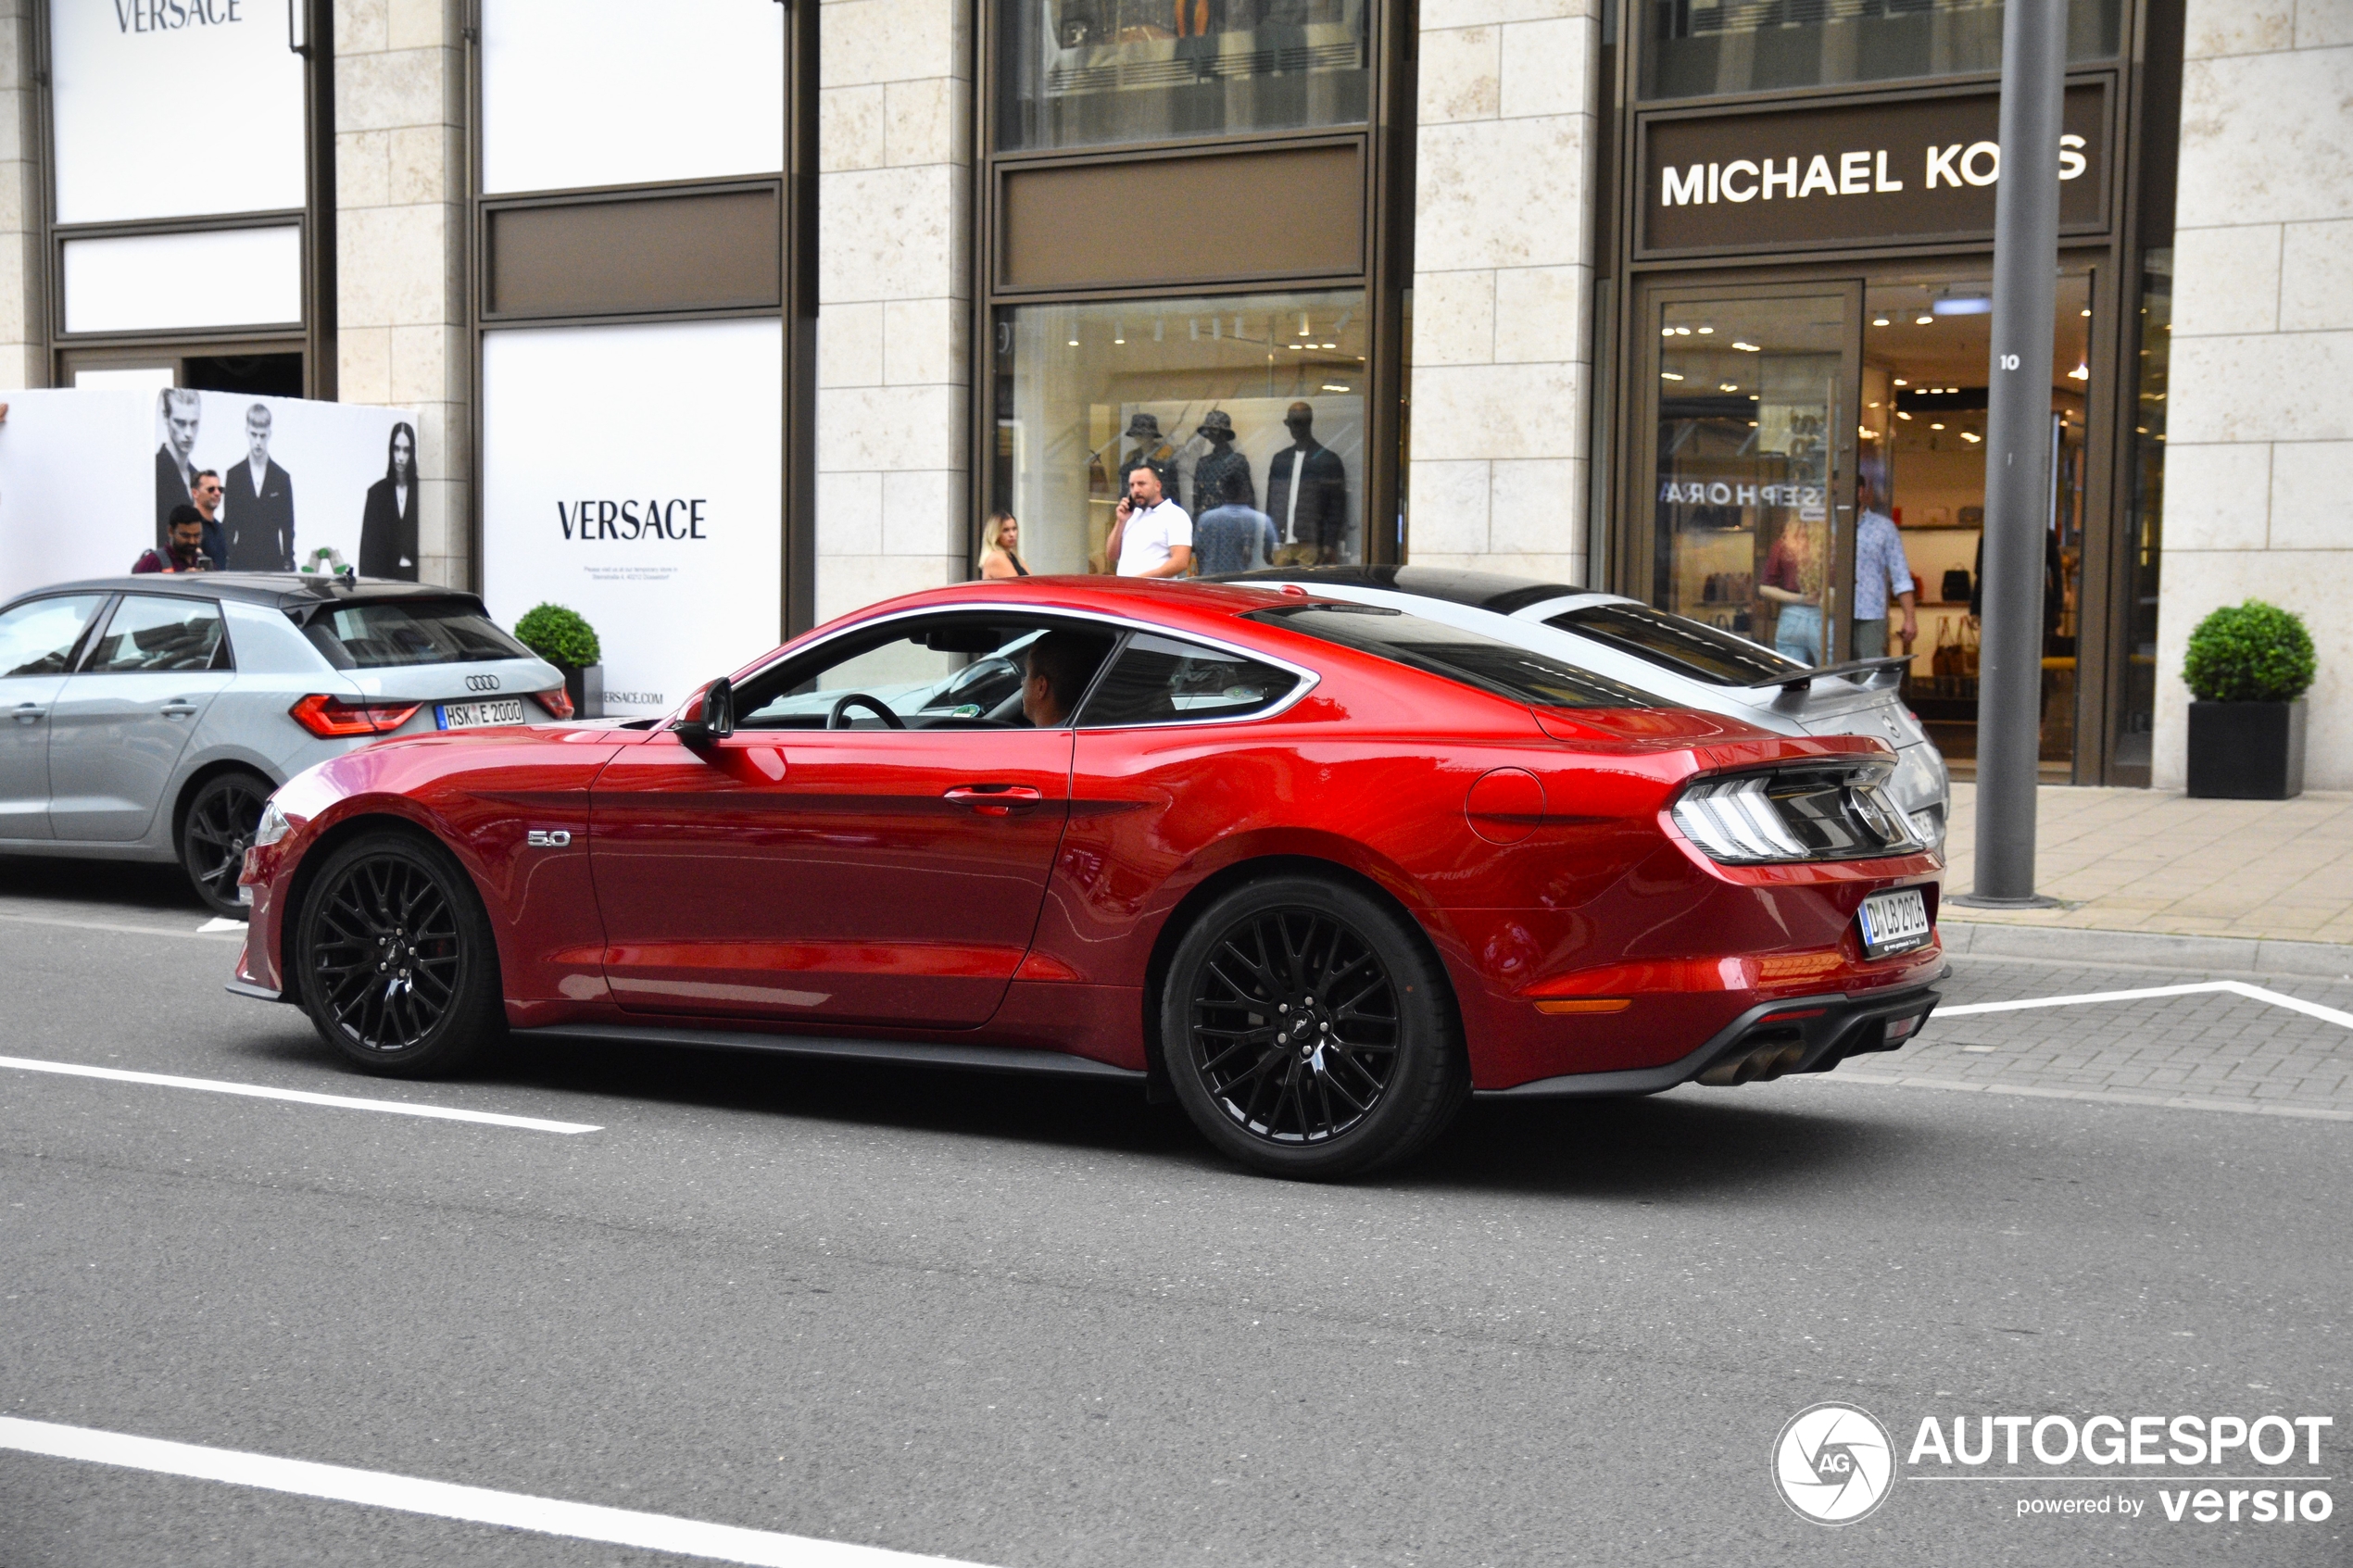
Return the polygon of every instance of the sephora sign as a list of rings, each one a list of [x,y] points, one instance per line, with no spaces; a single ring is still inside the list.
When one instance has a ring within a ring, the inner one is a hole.
[[[774,320],[496,331],[484,337],[482,516],[484,596],[495,618],[507,626],[542,601],[575,609],[597,630],[603,652],[605,711],[617,716],[667,713],[701,684],[739,668],[779,642],[782,614],[782,328]]]

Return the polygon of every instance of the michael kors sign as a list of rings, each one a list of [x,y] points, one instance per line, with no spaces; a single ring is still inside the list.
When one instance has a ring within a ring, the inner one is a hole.
[[[1721,116],[1653,119],[1643,125],[1642,253],[1771,251],[1992,235],[1995,186],[2004,173],[1997,142],[1998,94],[1981,93]],[[2090,82],[2067,88],[2058,167],[2062,233],[2095,233],[2107,228],[2108,169],[2106,85]]]

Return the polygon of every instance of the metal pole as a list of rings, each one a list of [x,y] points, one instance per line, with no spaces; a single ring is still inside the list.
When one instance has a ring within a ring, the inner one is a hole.
[[[2034,894],[2045,542],[2048,510],[2052,358],[2059,193],[2057,168],[2066,55],[2067,0],[2007,0],[1999,121],[2002,175],[1997,185],[1986,449],[1986,487],[1978,727],[1977,828],[1973,903],[2049,903]]]

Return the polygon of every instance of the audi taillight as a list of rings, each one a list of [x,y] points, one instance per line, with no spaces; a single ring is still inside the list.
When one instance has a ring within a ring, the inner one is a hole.
[[[560,686],[548,690],[531,694],[535,700],[556,720],[566,721],[573,717],[574,709],[566,688]]]
[[[1670,809],[1671,820],[1684,835],[1719,864],[1752,864],[1863,859],[1916,853],[1928,847],[1908,818],[1894,804],[1877,775],[1809,770],[1768,771],[1702,779],[1684,788]]]
[[[329,694],[311,694],[301,698],[289,709],[290,716],[308,732],[321,738],[346,738],[390,734],[399,729],[422,705],[419,703],[374,703],[354,700]]]

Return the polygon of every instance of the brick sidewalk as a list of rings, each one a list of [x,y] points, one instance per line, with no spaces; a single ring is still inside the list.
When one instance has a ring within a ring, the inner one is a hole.
[[[1952,909],[1951,918],[1968,922],[2353,944],[2353,793],[2313,792],[2285,802],[2193,800],[2180,794],[2139,789],[2045,786],[2038,791],[2037,890],[2063,901],[2057,909],[2020,911]],[[1954,784],[1946,894],[1966,893],[1971,884],[1975,805],[1973,784]]]
[[[1949,1017],[1940,1010],[1916,1043],[1898,1051],[1859,1058],[1820,1080],[1903,1085],[2246,1111],[2353,1121],[2353,1029],[2231,993],[2208,993]],[[1942,988],[1945,1006],[2144,988],[2218,978],[2201,973],[2167,973],[1965,956]],[[2260,987],[2353,1013],[2353,983],[2267,976]]]

